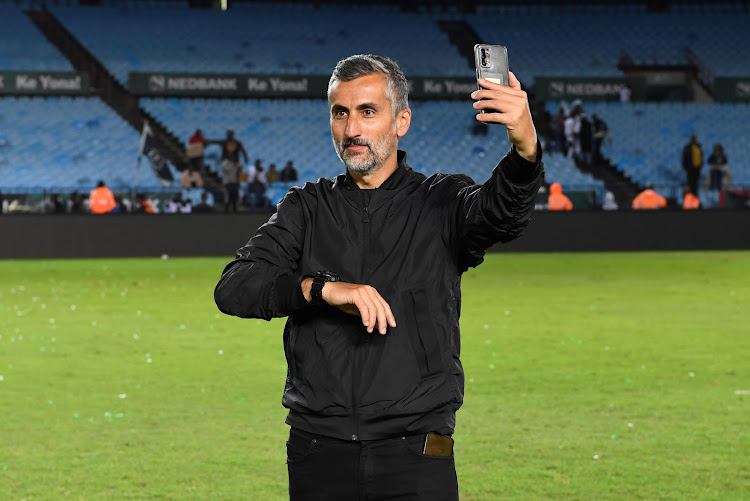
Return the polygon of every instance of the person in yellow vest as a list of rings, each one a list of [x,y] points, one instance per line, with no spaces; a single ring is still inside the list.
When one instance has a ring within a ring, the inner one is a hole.
[[[702,168],[704,163],[701,145],[697,141],[696,135],[692,133],[689,143],[683,148],[682,157],[682,165],[683,169],[686,173],[687,183],[692,193],[698,194],[698,185]]]
[[[700,208],[700,201],[697,195],[687,188],[684,193],[683,205],[682,206],[683,210],[692,210]]]
[[[652,184],[648,183],[643,191],[636,196],[632,203],[632,210],[651,210],[664,208],[667,204],[665,197],[656,192]]]
[[[550,187],[550,194],[548,198],[548,209],[554,211],[569,211],[573,209],[573,205],[571,201],[567,196],[563,194],[563,190],[560,183],[553,183]]]
[[[90,210],[92,214],[103,214],[111,212],[115,208],[116,204],[114,195],[110,189],[106,187],[104,181],[99,181],[96,188],[90,192],[89,199]]]

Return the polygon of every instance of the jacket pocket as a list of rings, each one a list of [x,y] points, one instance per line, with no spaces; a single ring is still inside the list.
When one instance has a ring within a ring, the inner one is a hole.
[[[426,291],[422,289],[407,291],[405,300],[407,308],[412,314],[408,316],[410,323],[408,331],[410,343],[418,366],[421,379],[425,379],[442,373],[444,369],[442,345],[428,305]]]

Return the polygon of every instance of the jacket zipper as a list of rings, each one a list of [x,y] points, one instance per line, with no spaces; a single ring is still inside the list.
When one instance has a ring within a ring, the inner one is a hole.
[[[361,283],[368,284],[369,278],[367,275],[367,264],[366,259],[370,236],[370,218],[368,206],[369,204],[367,193],[362,190],[363,200],[363,214],[362,221],[363,225],[362,242],[361,249],[362,249]],[[355,365],[352,385],[353,422],[353,433],[351,438],[354,442],[358,439],[359,431],[358,400],[357,396],[358,378],[357,366]],[[355,347],[355,364],[358,360],[361,351],[360,346],[363,343],[358,343]]]

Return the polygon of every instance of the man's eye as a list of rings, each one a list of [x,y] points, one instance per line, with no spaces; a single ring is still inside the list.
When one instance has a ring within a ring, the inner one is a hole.
[[[375,114],[375,111],[371,109],[365,109],[363,112],[364,115],[367,116],[371,116]]]

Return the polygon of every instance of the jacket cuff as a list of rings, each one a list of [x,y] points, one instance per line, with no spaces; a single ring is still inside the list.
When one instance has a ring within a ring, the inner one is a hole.
[[[538,139],[536,149],[537,157],[536,162],[529,161],[522,157],[517,151],[515,145],[512,145],[509,156],[509,161],[504,166],[504,171],[507,179],[515,184],[523,185],[531,183],[538,175],[543,154],[540,141]]]
[[[301,283],[304,277],[290,274],[278,276],[274,283],[274,298],[278,312],[288,315],[300,310],[309,305],[302,292]]]

